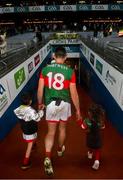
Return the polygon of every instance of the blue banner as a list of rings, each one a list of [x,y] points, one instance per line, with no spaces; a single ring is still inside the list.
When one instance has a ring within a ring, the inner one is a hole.
[[[27,6],[22,7],[18,6],[19,7],[14,7],[14,12],[17,13],[24,13],[29,12],[29,7]]]
[[[109,5],[109,8],[107,8],[111,11],[122,11],[123,9],[123,4],[113,4]]]
[[[91,5],[83,4],[85,5],[77,5],[77,11],[90,11],[91,9]]]
[[[63,11],[72,11],[70,12],[75,11],[123,11],[123,4],[91,4],[93,5],[87,4],[78,4],[76,5],[54,5],[38,6],[29,6],[19,7],[21,6],[15,7],[1,7],[0,10],[0,14],[9,13],[20,13],[37,12],[51,12],[60,11],[58,12]]]
[[[54,11],[60,11],[60,6],[58,5],[53,5],[49,6],[45,6],[45,11],[53,12]]]

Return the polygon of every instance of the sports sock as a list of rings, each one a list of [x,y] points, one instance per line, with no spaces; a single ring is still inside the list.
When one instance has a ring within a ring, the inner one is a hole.
[[[51,158],[51,152],[46,152],[45,155],[46,157]]]
[[[100,150],[95,150],[95,160],[98,160],[99,162],[100,158]]]
[[[23,164],[26,165],[29,163],[29,158],[25,157],[24,156]]]
[[[62,146],[60,147],[59,145],[58,150],[58,151],[62,151]]]

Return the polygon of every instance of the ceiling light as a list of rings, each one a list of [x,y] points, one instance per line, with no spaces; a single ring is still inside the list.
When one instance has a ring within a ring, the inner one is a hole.
[[[6,6],[11,6],[12,4],[11,3],[7,3]]]

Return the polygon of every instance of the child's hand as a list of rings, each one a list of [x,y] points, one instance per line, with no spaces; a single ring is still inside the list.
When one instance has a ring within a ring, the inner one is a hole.
[[[41,119],[44,115],[44,111],[43,110],[39,110],[38,115],[39,113],[39,115]]]
[[[77,120],[77,123],[80,127],[83,123],[83,120],[82,119],[78,119],[80,120]]]
[[[43,104],[39,105],[38,104],[38,109],[41,110],[43,110],[46,106]]]
[[[87,126],[84,120],[82,118],[78,120],[77,119],[77,123],[82,129],[86,130],[87,128]]]

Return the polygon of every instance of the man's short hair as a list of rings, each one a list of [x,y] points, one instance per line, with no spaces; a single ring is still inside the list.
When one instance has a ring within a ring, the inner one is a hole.
[[[56,58],[61,57],[59,58],[64,58],[66,55],[66,51],[64,47],[60,46],[55,49],[55,54]]]

